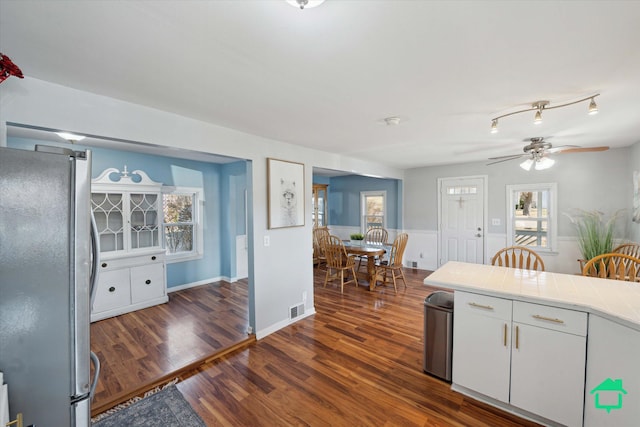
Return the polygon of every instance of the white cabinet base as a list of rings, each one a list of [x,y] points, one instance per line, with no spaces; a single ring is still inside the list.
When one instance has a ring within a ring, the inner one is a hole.
[[[490,405],[504,411],[515,415],[521,418],[547,426],[558,427],[562,427],[563,425],[521,409],[495,399],[454,383],[451,385],[451,389],[456,392],[463,394],[474,399]]]

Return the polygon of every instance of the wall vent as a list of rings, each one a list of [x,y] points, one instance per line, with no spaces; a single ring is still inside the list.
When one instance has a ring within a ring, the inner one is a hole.
[[[418,265],[417,261],[411,261],[411,267],[413,268],[417,268],[418,266]]]
[[[304,303],[300,303],[289,308],[289,317],[290,319],[294,319],[304,314],[305,308]]]

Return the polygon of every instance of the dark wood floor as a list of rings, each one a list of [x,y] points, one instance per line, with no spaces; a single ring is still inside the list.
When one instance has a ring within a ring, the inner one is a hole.
[[[248,314],[248,285],[246,279],[235,283],[219,282],[170,293],[168,303],[91,323],[91,348],[98,356],[101,362],[101,373],[92,405],[92,414],[96,415],[168,379],[183,370],[197,366],[214,355],[234,349],[237,344],[247,340]]]
[[[408,289],[400,285],[397,296],[389,286],[372,292],[364,287],[345,286],[344,294],[340,294],[338,285],[323,286],[323,272],[316,272],[314,294],[316,314],[282,329],[255,343],[201,366],[191,374],[183,376],[177,387],[209,426],[288,426],[293,425],[326,426],[497,426],[536,425],[451,391],[449,384],[423,373],[423,300],[433,289],[422,284],[428,272],[407,269]]]

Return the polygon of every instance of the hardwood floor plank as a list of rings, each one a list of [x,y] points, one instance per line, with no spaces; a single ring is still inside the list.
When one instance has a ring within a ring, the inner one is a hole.
[[[407,288],[400,284],[397,295],[388,287],[371,292],[364,287],[346,287],[342,295],[337,285],[323,288],[324,272],[315,270],[314,298],[316,315],[301,320],[270,335],[248,347],[201,366],[190,376],[186,375],[177,386],[208,425],[237,425],[270,426],[278,425],[341,426],[365,425],[378,426],[533,426],[538,425],[451,391],[450,384],[423,373],[423,322],[424,298],[436,289],[422,284],[428,272],[406,269]]]

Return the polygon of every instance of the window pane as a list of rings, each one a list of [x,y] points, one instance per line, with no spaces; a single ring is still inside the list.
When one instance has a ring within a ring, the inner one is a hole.
[[[383,214],[384,206],[384,198],[381,196],[366,196],[366,210],[367,208],[366,215],[374,215],[379,216]]]
[[[165,225],[166,246],[168,253],[189,252],[193,250],[193,225]]]
[[[517,245],[526,246],[532,246],[547,247],[548,222],[545,220],[515,220],[515,241]]]
[[[515,213],[517,217],[521,216],[533,218],[547,218],[549,214],[549,191],[545,190],[546,191],[517,192],[516,197],[517,203],[515,207],[516,211]]]
[[[192,221],[192,195],[176,194],[166,194],[163,198],[163,202],[164,222],[167,223],[188,222]]]

